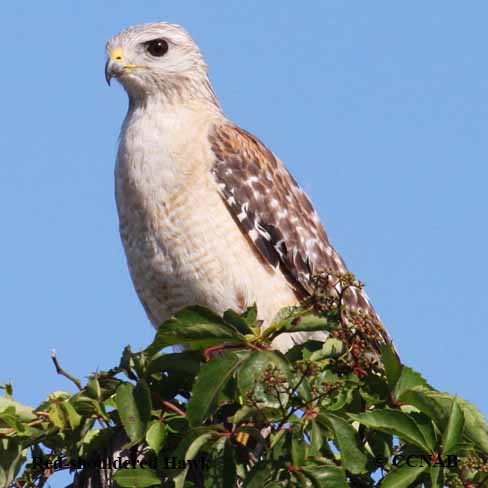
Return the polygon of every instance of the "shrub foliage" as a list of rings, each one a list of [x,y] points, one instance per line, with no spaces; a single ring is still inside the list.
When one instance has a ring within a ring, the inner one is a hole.
[[[261,333],[254,306],[241,315],[229,310],[221,317],[202,307],[188,307],[163,325],[148,348],[137,353],[126,347],[117,368],[92,374],[84,384],[64,371],[54,358],[59,373],[72,380],[79,390],[74,394],[57,390],[35,409],[13,401],[11,385],[3,385],[4,396],[0,398],[0,487],[47,487],[50,475],[58,469],[76,469],[72,487],[214,487],[275,488],[286,486],[341,488],[354,487],[488,487],[488,426],[479,411],[466,401],[433,388],[419,373],[401,363],[390,345],[382,345],[379,360],[359,360],[372,357],[367,350],[357,351],[358,330],[333,307],[307,306],[282,310],[272,327]],[[284,332],[326,330],[330,333],[325,343],[309,341],[282,354],[270,348],[271,341]],[[172,351],[172,345],[184,345],[183,352]]]

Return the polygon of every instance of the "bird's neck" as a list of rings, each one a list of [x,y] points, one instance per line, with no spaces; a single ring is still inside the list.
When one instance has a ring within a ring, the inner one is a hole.
[[[209,128],[215,121],[225,118],[209,84],[209,92],[203,91],[190,91],[191,95],[187,95],[184,91],[172,92],[168,90],[140,97],[129,97],[129,109],[122,128],[121,139],[122,145],[127,147],[131,153],[136,153],[140,150],[144,154],[149,151],[172,154],[180,154],[197,142],[206,140]]]
[[[132,102],[121,131],[116,172],[120,181],[130,181],[133,187],[140,187],[150,181],[167,195],[177,191],[184,182],[185,175],[194,174],[197,166],[205,166],[205,159],[201,156],[196,158],[195,155],[208,145],[208,137],[211,127],[223,119],[223,115],[219,107],[201,98],[194,98],[178,103],[168,103],[164,97],[147,97],[143,103],[139,100]]]
[[[128,90],[129,102],[129,111],[142,109],[155,108],[163,112],[173,112],[187,106],[198,104],[212,108],[215,112],[222,113],[222,110],[216,96],[212,86],[208,78],[198,79],[193,79],[181,77],[173,80],[169,78],[152,89],[141,91],[134,89]]]

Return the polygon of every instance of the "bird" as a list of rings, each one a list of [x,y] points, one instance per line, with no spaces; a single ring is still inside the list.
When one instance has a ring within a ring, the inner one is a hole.
[[[105,76],[108,84],[115,77],[128,94],[128,110],[121,128],[115,167],[115,193],[120,233],[134,287],[150,321],[157,328],[180,310],[191,305],[206,307],[220,314],[229,309],[243,311],[256,303],[259,319],[265,329],[282,308],[298,306],[313,293],[313,276],[320,272],[340,274],[349,272],[344,260],[331,244],[310,199],[278,157],[256,137],[228,119],[225,115],[209,79],[207,64],[197,44],[182,26],[165,22],[152,22],[128,27],[110,39],[106,46]],[[324,340],[326,333],[318,331],[280,334],[271,345],[282,352],[309,339]],[[351,309],[378,317],[363,289],[350,289],[347,301]],[[380,341],[390,341],[387,332],[382,327]]]

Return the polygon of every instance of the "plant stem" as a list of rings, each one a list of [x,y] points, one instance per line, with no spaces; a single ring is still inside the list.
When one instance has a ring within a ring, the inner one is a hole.
[[[61,366],[56,355],[56,351],[55,353],[54,349],[51,353],[51,358],[53,362],[56,369],[57,374],[59,374],[65,377],[74,383],[80,391],[82,389],[81,382],[81,381],[72,375],[66,372]]]

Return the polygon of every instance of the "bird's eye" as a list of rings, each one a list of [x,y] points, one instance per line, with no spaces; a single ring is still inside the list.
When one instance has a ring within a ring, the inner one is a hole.
[[[150,54],[155,57],[160,57],[167,53],[169,47],[167,41],[163,39],[155,39],[144,43],[146,44],[146,48],[149,53]]]

